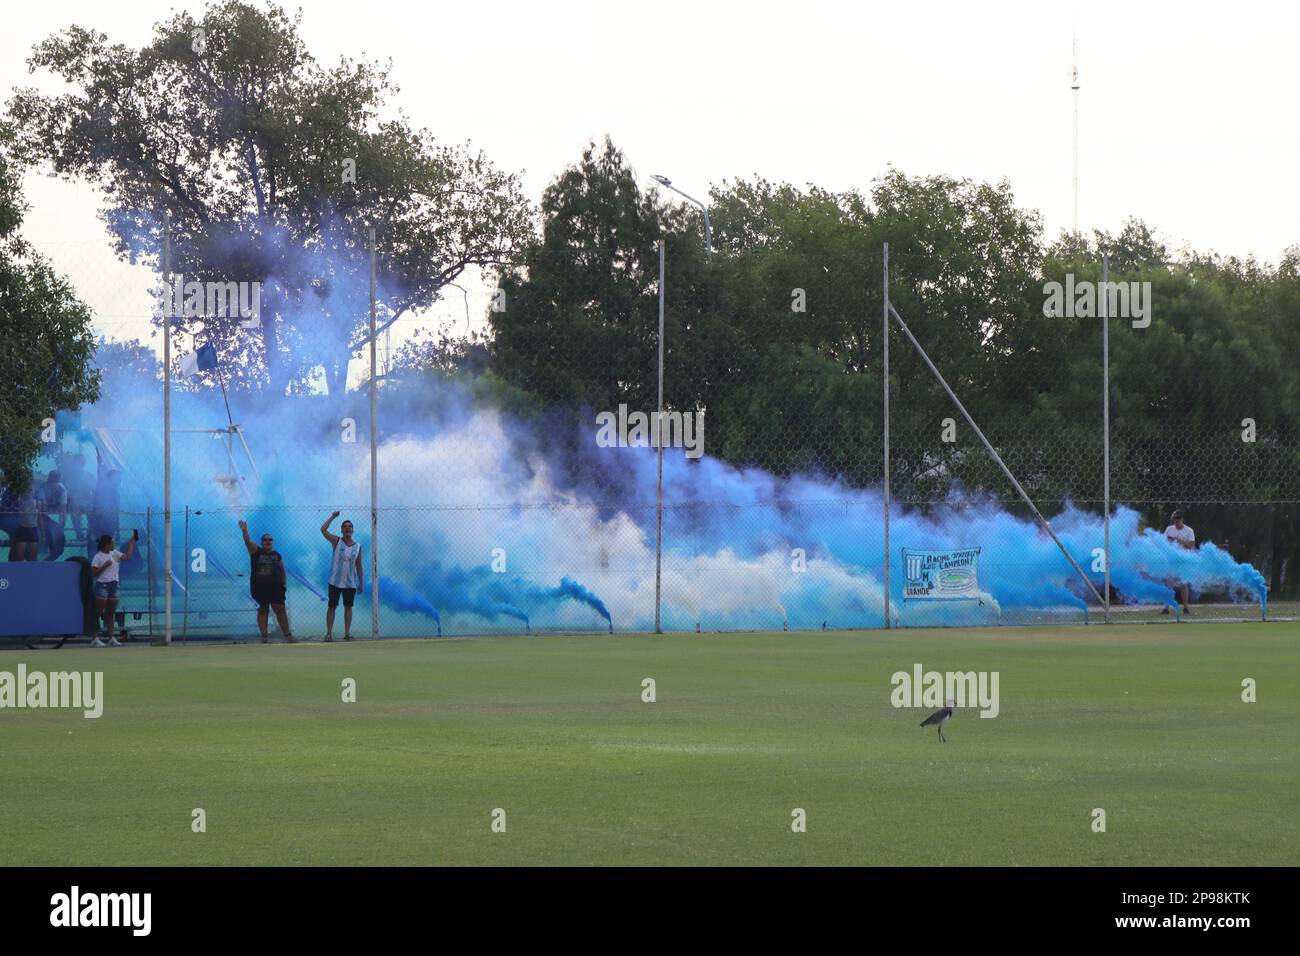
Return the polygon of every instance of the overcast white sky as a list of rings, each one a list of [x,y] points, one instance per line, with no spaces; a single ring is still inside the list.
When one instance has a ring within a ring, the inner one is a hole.
[[[1072,34],[1080,40],[1081,227],[1116,230],[1128,214],[1145,218],[1170,243],[1275,261],[1286,246],[1300,241],[1296,49],[1300,42],[1300,8],[1283,3],[1002,3],[694,2],[622,3],[567,0],[451,3],[338,0],[304,0],[302,31],[310,51],[324,63],[345,55],[392,58],[400,107],[444,141],[471,141],[501,167],[521,171],[534,200],[556,172],[576,159],[587,140],[610,134],[642,175],[660,171],[697,196],[722,179],[752,176],[838,188],[865,187],[891,163],[907,173],[1010,180],[1019,203],[1042,211],[1050,234],[1069,227],[1071,208],[1071,97],[1068,80]],[[109,338],[148,336],[146,280],[114,261],[95,211],[98,197],[87,187],[30,175],[25,234],[71,276]],[[8,6],[0,42],[0,90],[35,82],[24,66],[32,43],[74,22],[106,32],[111,40],[139,47],[171,8],[201,11],[203,4],[104,0],[47,0]]]

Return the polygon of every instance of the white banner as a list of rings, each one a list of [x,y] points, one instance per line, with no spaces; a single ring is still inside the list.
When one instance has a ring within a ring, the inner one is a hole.
[[[980,547],[964,549],[941,551],[902,549],[904,576],[903,600],[983,600],[985,596],[979,589],[977,578],[977,565]]]

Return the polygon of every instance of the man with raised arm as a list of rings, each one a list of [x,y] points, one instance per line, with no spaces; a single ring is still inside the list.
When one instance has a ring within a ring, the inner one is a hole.
[[[1164,534],[1167,540],[1187,550],[1196,550],[1196,538],[1193,529],[1185,523],[1183,511],[1176,510],[1171,515],[1170,524],[1165,530]],[[1175,582],[1173,586],[1184,614],[1190,614],[1188,606],[1190,595],[1190,589],[1188,584],[1183,582]],[[1169,614],[1168,607],[1162,609],[1162,614]]]
[[[327,634],[324,641],[331,641],[336,609],[341,597],[344,608],[345,641],[351,640],[352,613],[355,596],[363,591],[363,567],[360,543],[353,540],[354,525],[351,521],[344,521],[341,526],[342,537],[330,533],[329,528],[333,521],[340,513],[336,510],[321,526],[321,533],[333,548],[328,585],[329,596],[326,617]]]
[[[268,607],[274,612],[285,642],[294,643],[294,638],[290,631],[285,604],[287,589],[287,573],[281,555],[273,549],[273,537],[269,534],[262,535],[260,548],[254,544],[249,535],[247,522],[241,519],[238,523],[250,556],[250,593],[258,608],[257,618],[262,644],[269,641]]]

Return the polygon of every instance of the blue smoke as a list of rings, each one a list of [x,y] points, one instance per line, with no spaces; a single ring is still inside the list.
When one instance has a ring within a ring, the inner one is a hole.
[[[487,621],[494,621],[502,617],[519,620],[529,627],[530,621],[528,613],[513,602],[513,596],[505,582],[501,581],[486,567],[464,568],[445,568],[436,561],[415,572],[413,576],[414,586],[433,603],[448,613],[468,613]]]
[[[381,602],[400,611],[412,611],[429,617],[436,623],[438,636],[442,634],[441,617],[437,609],[422,597],[400,582],[390,577],[381,575],[379,579],[379,590]]]
[[[553,595],[557,597],[570,597],[591,607],[604,618],[606,622],[612,625],[612,618],[610,612],[599,598],[581,584],[566,577],[562,579],[560,586],[552,591]]]
[[[428,620],[460,633],[490,630],[510,621],[576,631],[600,622],[632,630],[648,630],[655,617],[656,454],[652,448],[598,448],[593,417],[578,422],[561,408],[522,418],[494,405],[473,382],[432,377],[385,383],[379,390],[380,599],[388,610],[384,632],[424,633]],[[879,627],[885,608],[882,499],[879,492],[812,475],[785,479],[708,457],[689,462],[680,449],[664,451],[663,625],[674,628]],[[173,509],[205,509],[191,527],[190,545],[208,548],[219,587],[246,591],[247,560],[234,520],[246,515],[253,536],[272,531],[298,586],[290,590],[315,604],[328,576],[330,551],[316,528],[333,509],[368,528],[369,458],[364,395],[230,396],[255,464],[234,445],[234,479],[225,439],[184,430],[224,428],[227,419],[219,390],[174,395]],[[978,498],[923,511],[892,505],[890,603],[897,624],[990,624],[1039,619],[1079,620],[1096,601],[1055,544],[1035,523]],[[1124,604],[1175,604],[1174,584],[1264,606],[1268,593],[1261,574],[1209,542],[1189,552],[1165,540],[1158,529],[1142,529],[1138,513],[1120,506],[1112,517],[1111,579]],[[315,250],[269,258],[265,307],[293,316],[295,349],[322,362],[336,355],[368,287],[355,263],[331,264],[331,253]],[[124,457],[123,508],[160,507],[162,495],[161,398],[153,382],[125,394],[111,394],[83,413],[83,423]],[[937,602],[904,601],[903,549],[943,550],[981,548],[972,600]],[[1093,554],[1104,543],[1101,517],[1068,505],[1049,516],[1065,546],[1099,590],[1104,580]],[[303,275],[331,277],[314,298],[295,300]]]
[[[491,630],[507,620],[565,630],[591,628],[594,615],[607,627],[647,630],[654,620],[655,454],[650,448],[573,448],[551,422],[544,431],[475,400],[464,384],[438,380],[425,404],[381,394],[379,465],[381,597],[407,631],[419,633],[418,619],[441,621],[460,633]],[[665,626],[676,629],[880,626],[884,610],[881,494],[828,479],[783,479],[709,458],[689,462],[676,450],[665,453],[663,608]],[[369,498],[369,460],[364,431],[355,444],[340,440],[340,419],[367,420],[361,410],[315,395],[253,403],[235,396],[236,418],[241,419],[258,472],[240,460],[238,482],[218,481],[229,468],[224,440],[178,432],[173,466],[174,508],[206,509],[191,522],[191,542],[210,549],[212,573],[245,590],[247,561],[234,521],[247,516],[253,537],[271,531],[305,599],[323,591],[331,552],[316,527],[336,507],[367,531]],[[1034,522],[1002,511],[994,502],[967,500],[926,513],[894,505],[891,516],[891,603],[897,624],[991,624],[1044,619],[1079,620],[1094,599],[1054,543]],[[1142,529],[1138,513],[1120,506],[1112,517],[1112,582],[1122,604],[1175,604],[1174,584],[1241,602],[1265,604],[1268,592],[1261,574],[1208,541],[1192,552],[1166,541],[1159,529]],[[140,429],[112,433],[126,460],[123,507],[158,507],[161,497],[161,440],[143,426],[160,420],[157,395],[142,391],[86,410],[86,425]],[[976,601],[904,602],[903,548],[934,550],[979,548]],[[1068,505],[1050,517],[1064,545],[1100,591],[1104,579],[1092,553],[1104,543],[1101,517]],[[219,394],[181,394],[172,403],[176,429],[210,427],[225,420]],[[495,573],[492,564],[498,550],[510,573]]]

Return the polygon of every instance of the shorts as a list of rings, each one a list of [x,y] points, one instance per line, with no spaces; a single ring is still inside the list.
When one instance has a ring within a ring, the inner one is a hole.
[[[341,596],[344,607],[349,608],[353,607],[357,588],[339,588],[329,584],[328,589],[329,596],[328,601],[328,608],[337,608]]]
[[[269,582],[265,584],[254,581],[251,586],[250,593],[259,610],[263,609],[269,605],[284,605],[286,598],[286,588],[278,582]]]
[[[117,600],[119,593],[119,581],[94,581],[94,594],[97,599],[108,600]]]
[[[37,527],[20,526],[16,528],[12,537],[12,543],[38,543],[39,538]]]

